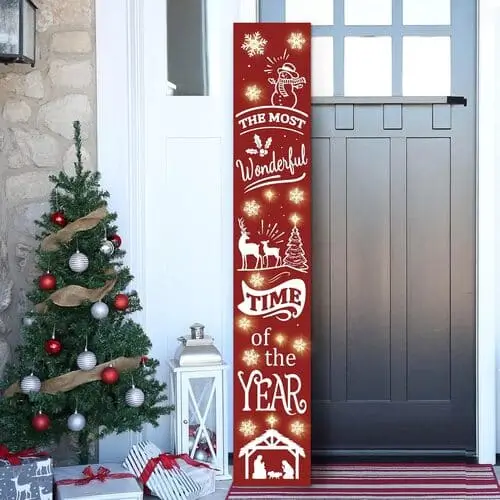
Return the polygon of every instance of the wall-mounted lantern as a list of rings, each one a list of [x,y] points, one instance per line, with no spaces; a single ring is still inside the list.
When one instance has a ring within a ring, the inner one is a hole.
[[[0,0],[0,61],[6,64],[13,63],[26,63],[34,66],[35,61],[36,41],[36,13],[37,7],[29,0]]]

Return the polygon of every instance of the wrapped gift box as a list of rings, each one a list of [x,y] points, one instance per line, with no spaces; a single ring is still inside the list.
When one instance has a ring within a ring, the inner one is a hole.
[[[52,459],[49,457],[29,457],[23,458],[19,457],[20,465],[14,465],[7,460],[0,459],[0,498],[3,500],[20,498],[34,500],[52,500],[53,480]]]
[[[132,447],[124,463],[124,467],[135,475],[153,495],[163,500],[194,500],[215,492],[215,471],[206,464],[194,460],[187,455],[174,455],[167,453],[162,453],[160,449],[150,441],[143,441]]]
[[[200,498],[214,493],[216,489],[216,472],[213,468],[191,466],[187,463],[181,457],[176,460],[180,468],[187,473],[187,474],[193,481],[201,486],[201,490],[198,494]]]
[[[100,464],[99,465],[62,467],[54,469],[54,480],[56,484],[56,500],[143,500],[143,489],[132,474],[128,473],[120,464]]]

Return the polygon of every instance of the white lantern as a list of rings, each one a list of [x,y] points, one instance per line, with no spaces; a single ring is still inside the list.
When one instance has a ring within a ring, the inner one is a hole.
[[[174,429],[176,452],[189,454],[191,458],[206,463],[217,470],[215,479],[222,480],[230,479],[228,464],[227,439],[227,412],[226,408],[227,388],[227,371],[228,365],[223,362],[220,354],[213,344],[213,338],[204,335],[204,325],[196,324],[191,327],[191,335],[187,337],[180,337],[181,345],[177,351],[174,359],[170,361],[172,399],[175,403],[175,418],[171,419]]]

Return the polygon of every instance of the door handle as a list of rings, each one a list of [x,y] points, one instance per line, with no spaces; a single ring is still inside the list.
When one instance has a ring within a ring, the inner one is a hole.
[[[462,96],[447,96],[447,104],[452,105],[463,105],[465,108],[467,105],[467,101],[466,97]]]

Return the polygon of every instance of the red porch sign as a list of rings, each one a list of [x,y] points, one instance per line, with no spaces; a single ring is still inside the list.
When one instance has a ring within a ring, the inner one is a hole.
[[[310,484],[310,421],[311,241],[310,212],[311,208],[310,67],[310,24],[284,23],[235,24],[234,33],[234,333],[234,480],[235,485],[297,486]]]

